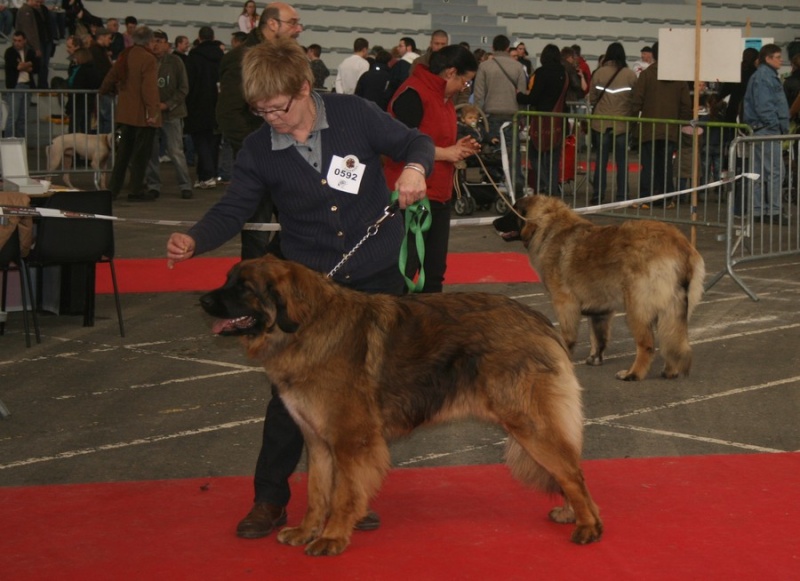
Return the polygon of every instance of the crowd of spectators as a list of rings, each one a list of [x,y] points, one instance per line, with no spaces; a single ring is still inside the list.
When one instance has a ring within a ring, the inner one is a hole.
[[[538,62],[523,42],[499,35],[493,39],[491,53],[480,49],[471,51],[479,65],[473,85],[451,98],[457,106],[472,102],[488,118],[488,139],[498,141],[500,127],[522,107],[548,112],[566,109],[570,103],[585,102],[587,109],[606,115],[688,119],[685,82],[669,85],[656,81],[658,45],[641,47],[638,59],[630,65],[621,42],[612,43],[594,72],[581,54],[580,46],[543,45]],[[192,198],[191,188],[211,189],[230,179],[231,162],[245,135],[256,125],[252,120],[229,122],[239,109],[216,106],[229,100],[222,93],[231,87],[227,66],[222,56],[232,52],[240,62],[243,49],[275,36],[272,31],[289,28],[296,39],[303,30],[299,15],[285,21],[275,11],[282,3],[268,4],[260,13],[254,0],[245,0],[236,21],[237,29],[226,44],[209,26],[202,26],[195,35],[179,36],[167,44],[171,71],[180,62],[189,84],[178,110],[186,113],[172,118],[170,131],[161,128],[154,132],[155,160],[195,167],[196,178],[187,186],[183,167],[178,167],[183,198]],[[82,0],[0,0],[0,33],[14,40],[5,52],[6,89],[46,89],[51,81],[50,60],[56,43],[65,42],[69,63],[64,87],[89,92],[97,90],[125,50],[131,49],[138,24],[136,17],[102,19],[88,10]],[[314,90],[360,95],[386,110],[393,96],[418,64],[429,66],[431,55],[452,43],[446,30],[434,30],[425,50],[418,49],[415,38],[402,36],[395,47],[370,46],[369,38],[355,38],[352,54],[337,64],[334,77],[323,59],[323,47],[316,43],[304,48],[314,76]],[[107,92],[96,100],[88,93],[70,94],[65,110],[71,133],[111,132],[112,100],[120,98]],[[650,169],[651,185],[645,180],[643,193],[658,193],[675,185],[669,166],[658,162],[673,153],[680,136],[656,134],[641,154],[643,163]],[[748,81],[759,63],[750,48],[742,55],[742,82],[719,85],[719,121],[742,121],[742,109]],[[599,159],[606,160],[613,154],[619,167],[628,137],[619,124],[604,127],[594,122],[583,127]],[[541,168],[532,186],[538,191],[554,193],[559,177],[542,168],[558,165],[558,148],[547,148],[535,141],[529,149],[529,166]],[[8,115],[3,129],[6,136],[25,136],[25,95],[6,93]],[[800,110],[800,55],[795,56],[785,87],[787,106],[794,121]],[[603,202],[606,186],[605,160],[592,175],[593,201]],[[130,192],[132,199],[155,199],[161,186],[152,178],[146,190]],[[624,198],[625,171],[618,172],[614,198]],[[174,123],[181,125],[180,153],[175,150]],[[155,75],[160,88],[174,76]],[[514,176],[516,185],[522,188],[522,172],[518,167]],[[165,56],[145,46],[161,64]],[[163,43],[165,34],[158,30],[157,42]],[[162,112],[166,120],[174,105]],[[241,82],[235,74],[232,83]]]

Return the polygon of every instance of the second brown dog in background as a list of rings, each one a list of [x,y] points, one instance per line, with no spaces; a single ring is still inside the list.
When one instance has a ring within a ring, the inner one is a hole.
[[[682,233],[672,225],[650,220],[628,221],[618,225],[599,226],[580,216],[558,198],[535,195],[521,198],[514,207],[527,221],[510,214],[495,221],[495,227],[507,237],[511,231],[519,235],[528,250],[531,263],[550,294],[563,337],[570,349],[574,349],[581,315],[587,316],[591,323],[591,352],[586,362],[591,365],[602,365],[604,352],[610,340],[610,323],[615,312],[624,308],[629,327],[636,343],[636,358],[631,368],[617,372],[617,378],[624,380],[641,380],[646,377],[654,357],[656,333],[665,363],[661,376],[672,378],[690,373],[692,358],[688,337],[688,320],[702,296],[705,268],[703,259]]]

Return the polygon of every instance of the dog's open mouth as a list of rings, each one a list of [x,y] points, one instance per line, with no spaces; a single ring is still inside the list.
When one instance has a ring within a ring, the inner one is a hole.
[[[505,214],[505,215],[494,220],[493,225],[497,234],[507,242],[516,241],[521,240],[520,229],[520,222],[516,215],[510,211]]]
[[[219,335],[238,335],[247,334],[254,331],[258,321],[252,316],[246,315],[240,317],[229,319],[216,319],[212,327],[212,333]]]

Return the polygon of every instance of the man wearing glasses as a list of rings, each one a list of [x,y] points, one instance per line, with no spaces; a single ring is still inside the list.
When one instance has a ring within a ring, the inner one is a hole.
[[[242,58],[246,49],[264,42],[271,42],[278,38],[286,38],[297,39],[303,28],[296,10],[287,3],[272,3],[267,5],[260,17],[258,27],[250,32],[242,44],[226,54],[220,63],[219,76],[220,91],[217,102],[216,113],[217,122],[223,137],[230,145],[235,159],[245,137],[260,127],[264,120],[251,114],[249,104],[245,101],[242,89]],[[268,232],[241,231],[241,259],[256,258],[267,253],[270,240]],[[261,203],[249,221],[258,223],[271,222],[273,213],[272,203],[269,196],[264,196]]]
[[[766,44],[760,49],[758,67],[748,83],[743,103],[743,121],[752,127],[755,136],[783,135],[789,133],[789,108],[779,74],[782,61],[781,48],[774,44]],[[755,220],[777,224],[788,224],[788,217],[781,215],[781,191],[783,179],[783,165],[781,141],[775,139],[768,141],[754,143],[753,171],[762,175],[760,179],[754,182],[752,207]]]

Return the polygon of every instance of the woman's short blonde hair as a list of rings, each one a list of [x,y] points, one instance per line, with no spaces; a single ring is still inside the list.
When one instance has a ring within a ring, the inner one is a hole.
[[[280,95],[298,96],[307,82],[313,88],[313,76],[307,56],[294,39],[286,38],[279,38],[272,41],[265,41],[246,50],[243,58],[242,69],[244,98],[251,105],[259,101],[272,99]]]

